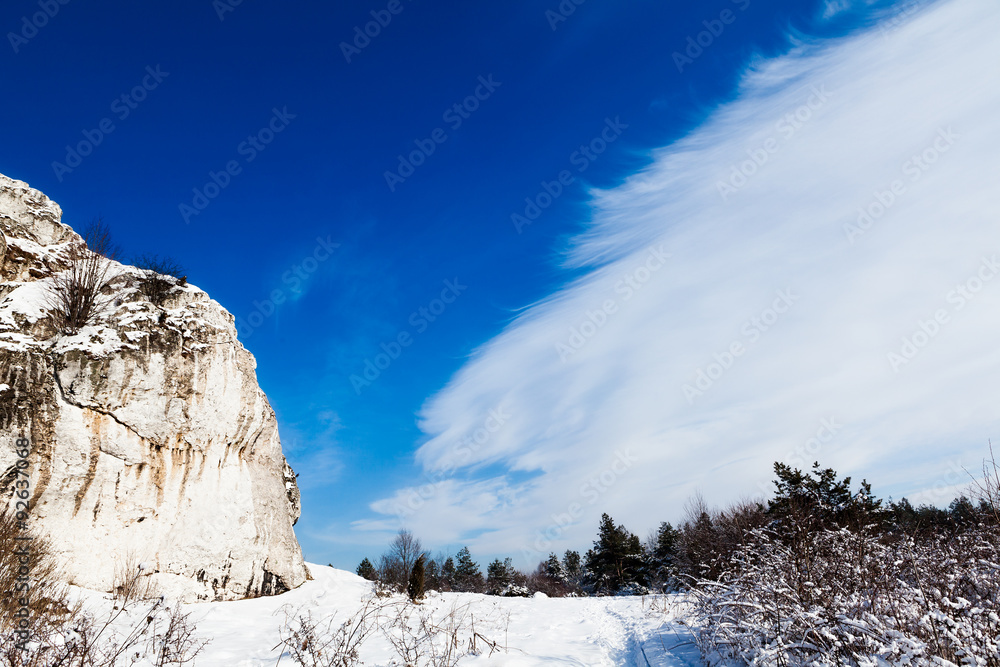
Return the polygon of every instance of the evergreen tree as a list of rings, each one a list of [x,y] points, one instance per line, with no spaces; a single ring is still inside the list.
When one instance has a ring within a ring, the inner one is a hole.
[[[411,601],[416,602],[423,598],[425,590],[425,555],[420,555],[415,562],[412,568],[407,587],[407,593]]]
[[[953,532],[954,526],[949,511],[925,504],[915,508],[906,497],[895,503],[890,499],[887,506],[887,519],[886,523],[888,531],[910,536],[926,536],[934,534],[949,533]]]
[[[616,526],[610,516],[605,513],[602,517],[598,538],[594,543],[594,547],[586,553],[586,565],[588,582],[596,593],[612,594],[646,586],[647,581],[646,566],[642,545],[638,537],[630,532],[622,525]]]
[[[721,574],[728,555],[724,552],[720,535],[722,531],[713,519],[706,507],[701,507],[693,519],[685,521],[681,530],[681,546],[678,560],[680,571],[686,576],[701,579],[716,580]]]
[[[441,568],[441,572],[439,577],[441,589],[443,591],[450,591],[455,589],[456,568],[452,557],[448,557],[444,562]]]
[[[888,505],[888,509],[891,514],[891,519],[890,523],[893,530],[900,531],[905,534],[910,535],[917,533],[919,524],[918,512],[907,498],[903,498],[898,502],[893,502],[891,496]]]
[[[547,559],[539,563],[535,575],[530,579],[531,585],[529,586],[550,596],[563,596],[577,591],[578,587],[569,581],[563,564],[555,553],[550,553]]]
[[[426,567],[425,574],[426,590],[441,590],[440,573],[440,567],[436,560],[428,560]]]
[[[777,477],[775,497],[769,501],[766,514],[772,521],[770,528],[790,550],[793,558],[804,571],[810,571],[825,557],[816,549],[816,535],[825,531],[841,528],[857,533],[883,530],[891,521],[892,513],[882,508],[882,501],[875,498],[868,483],[863,481],[857,493],[852,493],[850,476],[838,481],[836,472],[832,468],[822,469],[817,461],[808,474],[781,463],[775,463],[774,468]]]
[[[813,464],[813,470],[807,473],[776,461],[774,465],[777,491],[774,498],[769,501],[767,512],[769,516],[795,532],[809,532],[837,527],[847,527],[855,529],[882,523],[889,515],[881,506],[881,501],[875,498],[868,483],[863,481],[857,494],[852,493],[850,476],[838,481],[836,472],[832,468],[821,469],[818,462]]]
[[[567,579],[565,569],[555,553],[550,553],[548,559],[544,561],[542,570],[545,576],[554,581],[565,583]]]
[[[652,542],[649,557],[652,581],[659,587],[673,587],[678,573],[677,560],[680,534],[669,522],[661,522]]]
[[[948,511],[952,525],[958,530],[965,530],[973,527],[979,522],[979,518],[976,506],[964,495],[950,502]]]
[[[487,571],[486,592],[491,595],[502,595],[507,588],[514,582],[516,571],[513,566],[512,559],[508,557],[503,561],[496,559],[488,566]]]
[[[357,574],[367,580],[373,581],[378,577],[374,566],[366,556],[359,565],[356,571]]]
[[[458,553],[456,557],[455,571],[453,588],[457,591],[462,592],[478,592],[482,590],[483,586],[483,578],[478,564],[473,561],[471,555],[467,547],[463,547]]]
[[[567,550],[564,555],[562,565],[567,578],[571,583],[578,584],[583,580],[584,572],[581,557],[577,551]]]

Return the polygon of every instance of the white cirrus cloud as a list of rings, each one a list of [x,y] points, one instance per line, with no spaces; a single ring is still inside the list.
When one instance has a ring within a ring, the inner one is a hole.
[[[716,504],[759,492],[771,478],[771,463],[779,459],[803,467],[815,459],[845,474],[869,477],[880,494],[913,494],[954,487],[962,465],[974,469],[998,426],[1000,276],[992,277],[1000,250],[1000,199],[996,161],[1000,155],[999,6],[991,0],[941,0],[881,29],[800,47],[748,70],[737,95],[688,136],[654,153],[651,164],[616,187],[593,193],[593,219],[575,240],[564,261],[587,274],[526,311],[479,351],[423,409],[421,425],[428,437],[416,455],[432,481],[423,502],[403,522],[437,544],[468,542],[482,554],[524,553],[522,565],[550,550],[586,547],[604,510],[641,534],[663,520],[677,520],[686,498],[698,488]],[[389,523],[402,495],[372,505]],[[491,410],[504,413],[502,424],[487,421]]]

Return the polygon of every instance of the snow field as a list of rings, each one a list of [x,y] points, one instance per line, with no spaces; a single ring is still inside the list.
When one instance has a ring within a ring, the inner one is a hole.
[[[466,629],[474,625],[480,654],[464,656],[458,666],[520,667],[561,666],[588,667],[636,666],[643,667],[692,667],[702,664],[690,630],[684,623],[684,600],[679,596],[576,598],[503,598],[478,594],[433,592],[419,605],[411,605],[401,596],[380,600],[390,605],[382,612],[384,618],[409,609],[411,621],[423,614],[443,623],[454,609]],[[334,628],[360,610],[364,598],[372,594],[371,583],[351,573],[309,563],[313,579],[284,595],[240,601],[184,604],[183,609],[197,629],[197,638],[211,640],[193,664],[197,667],[254,667],[295,666],[288,653],[281,654],[279,632],[288,612],[311,610],[314,618],[334,617]],[[362,645],[360,655],[363,665],[389,667],[403,664],[383,631],[375,630]],[[85,592],[92,605],[107,605],[106,596]],[[501,648],[491,653],[488,643],[493,642]]]

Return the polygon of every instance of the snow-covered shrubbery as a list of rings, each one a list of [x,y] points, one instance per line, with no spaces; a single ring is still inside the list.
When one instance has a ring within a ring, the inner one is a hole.
[[[454,667],[464,656],[507,652],[507,646],[486,636],[501,629],[505,632],[509,617],[475,618],[468,605],[454,605],[442,614],[398,596],[383,598],[372,595],[363,599],[361,606],[353,615],[339,622],[333,615],[318,620],[310,609],[283,609],[285,618],[280,631],[281,645],[294,664],[303,667],[354,667],[363,664],[360,657],[361,646],[377,633],[391,646],[396,656],[388,667]]]
[[[208,642],[194,638],[195,628],[179,605],[171,605],[163,598],[155,595],[145,583],[144,569],[136,564],[122,570],[113,600],[105,600],[103,605],[87,605],[75,599],[66,586],[59,584],[51,546],[8,511],[0,511],[0,642],[0,667],[49,667],[66,666],[111,667],[134,665],[163,667],[190,664]]]
[[[317,619],[311,609],[292,610],[286,607],[282,610],[285,616],[279,631],[282,645],[294,663],[303,667],[352,667],[360,664],[359,650],[366,640],[379,629],[381,612],[390,603],[381,601],[380,596],[374,595],[363,600],[360,609],[344,621],[337,621],[335,616]]]
[[[980,530],[949,538],[943,536],[920,542],[907,537],[887,540],[870,531],[832,530],[818,531],[794,548],[769,531],[757,529],[749,543],[732,557],[732,570],[717,581],[703,581],[692,590],[696,618],[702,627],[698,642],[706,657],[738,659],[749,665],[860,665],[1000,665],[1000,540],[995,530]]]
[[[954,502],[948,511],[929,511],[940,523],[918,530],[907,522],[914,513],[908,503],[881,505],[865,483],[852,495],[849,478],[837,483],[833,470],[815,470],[810,474],[777,466],[779,492],[765,511],[769,524],[748,530],[731,553],[720,555],[714,563],[715,578],[700,577],[690,589],[699,647],[709,663],[729,664],[832,667],[837,666],[970,665],[1000,667],[1000,531],[994,506],[987,500],[977,506],[964,498]]]
[[[122,667],[126,666],[157,667],[190,665],[208,642],[195,636],[195,627],[179,605],[171,605],[162,599],[145,601],[135,600],[102,605],[96,610],[73,604],[73,612],[61,613],[53,612],[29,615],[27,625],[17,627],[26,632],[27,642],[5,622],[0,624],[0,665],[7,667],[59,667],[67,665],[93,667]]]

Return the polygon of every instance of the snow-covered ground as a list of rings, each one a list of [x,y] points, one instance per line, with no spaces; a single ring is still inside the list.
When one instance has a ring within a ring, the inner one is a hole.
[[[690,631],[683,623],[683,601],[676,596],[601,598],[506,598],[464,593],[432,593],[416,608],[409,606],[414,619],[421,613],[437,620],[446,617],[453,609],[484,638],[506,648],[491,654],[483,639],[479,642],[482,653],[461,658],[460,666],[536,667],[541,665],[674,667],[702,665]],[[316,619],[335,615],[335,627],[353,615],[372,590],[370,583],[351,573],[319,565],[309,564],[314,579],[283,595],[243,601],[187,604],[183,607],[197,627],[197,637],[211,640],[194,664],[198,667],[257,667],[294,664],[287,654],[282,658],[278,634],[287,610],[310,610]],[[364,643],[359,653],[364,665],[403,665],[384,632],[376,631]],[[388,616],[408,608],[402,597],[397,597],[384,613]]]

